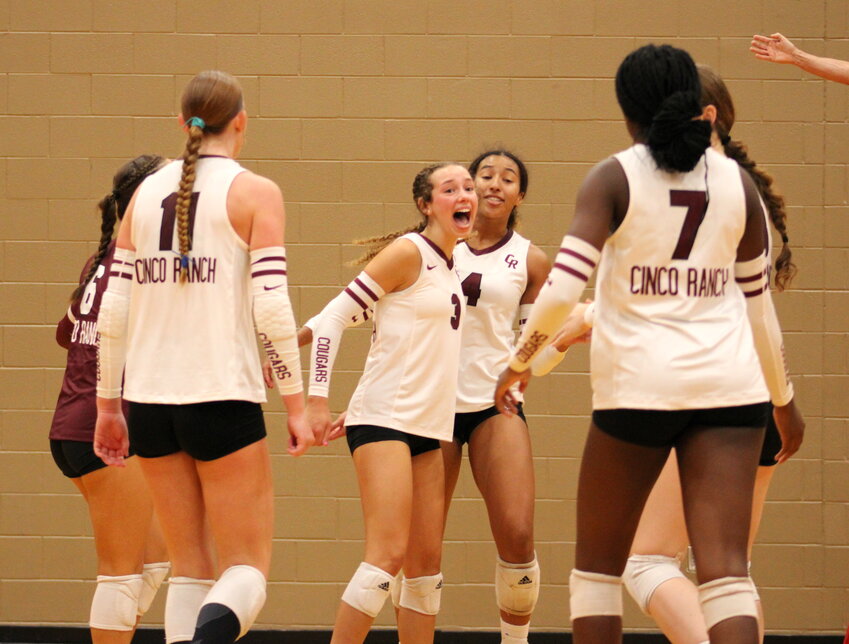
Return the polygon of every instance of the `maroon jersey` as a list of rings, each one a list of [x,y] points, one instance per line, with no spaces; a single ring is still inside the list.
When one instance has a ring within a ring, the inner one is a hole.
[[[72,303],[68,315],[60,324],[56,339],[69,327],[70,331],[66,368],[49,435],[49,439],[92,442],[96,418],[97,320],[101,299],[107,287],[114,250],[113,242],[79,301]],[[87,274],[92,260],[90,259],[81,273],[80,284]],[[126,415],[126,402],[124,411]]]

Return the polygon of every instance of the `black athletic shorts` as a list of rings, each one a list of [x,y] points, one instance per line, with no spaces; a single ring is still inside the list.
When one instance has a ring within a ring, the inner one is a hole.
[[[262,409],[259,403],[233,400],[178,405],[129,402],[128,422],[130,441],[136,454],[145,458],[159,457],[183,451],[196,460],[209,461],[223,457],[264,438],[266,433]]]
[[[773,413],[773,406],[769,403],[769,411],[767,415],[767,419],[766,430],[763,443],[759,465],[762,466],[773,466],[777,464],[775,456],[780,450],[782,445],[780,435],[774,420]]]
[[[352,454],[359,447],[368,443],[394,440],[406,443],[410,450],[411,457],[440,448],[440,441],[436,439],[423,437],[388,428],[372,425],[354,425],[346,428],[346,435],[349,448]]]
[[[474,430],[485,421],[494,416],[500,413],[494,405],[486,409],[474,412],[464,412],[455,414],[453,435],[454,441],[462,445],[468,443]],[[527,424],[523,411],[523,406],[520,402],[517,406],[517,415]]]
[[[687,430],[697,427],[705,428],[718,427],[749,427],[761,429],[766,425],[769,408],[769,402],[738,406],[684,410],[657,410],[623,409],[594,410],[592,416],[593,423],[607,434],[627,442],[649,447],[671,446]]]
[[[105,467],[107,465],[93,452],[93,443],[85,441],[63,440],[50,439],[50,448],[54,461],[63,474],[69,478],[77,478]]]

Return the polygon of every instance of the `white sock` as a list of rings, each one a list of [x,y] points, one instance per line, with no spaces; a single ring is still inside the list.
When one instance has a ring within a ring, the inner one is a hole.
[[[511,624],[501,619],[500,622],[502,640],[502,644],[527,644],[530,624],[518,625]]]

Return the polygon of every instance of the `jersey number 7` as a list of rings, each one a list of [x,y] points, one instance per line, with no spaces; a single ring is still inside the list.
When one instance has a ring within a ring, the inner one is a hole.
[[[675,250],[672,255],[672,259],[688,259],[692,250],[696,236],[706,214],[708,202],[704,191],[678,190],[670,190],[670,206],[688,207]]]

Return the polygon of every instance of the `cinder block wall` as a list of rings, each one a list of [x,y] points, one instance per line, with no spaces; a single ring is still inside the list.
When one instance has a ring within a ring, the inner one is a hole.
[[[849,60],[849,11],[845,0],[746,0],[708,5],[680,0],[414,0],[123,0],[0,0],[0,623],[84,625],[93,586],[94,552],[85,504],[47,455],[47,433],[65,359],[52,337],[74,282],[99,233],[95,207],[119,164],[140,152],[179,155],[183,141],[175,119],[179,94],[187,79],[203,68],[221,68],[240,76],[251,121],[243,163],[280,183],[287,200],[291,293],[299,322],[313,315],[356,271],[343,263],[358,255],[350,240],[406,226],[415,219],[408,186],[423,163],[443,159],[466,161],[490,144],[503,143],[526,158],[532,175],[521,230],[552,255],[569,222],[577,186],[592,164],[629,144],[613,94],[612,76],[623,55],[645,42],[671,42],[721,71],[735,97],[738,119],[734,134],[749,144],[752,156],[771,172],[788,201],[794,257],[801,271],[791,290],[776,297],[800,404],[809,422],[805,446],[775,477],[753,558],[770,632],[841,633],[849,617],[849,395],[849,321],[849,151],[849,88],[756,60],[747,52],[751,33],[781,30],[805,49]],[[362,555],[362,524],[352,464],[342,444],[315,450],[299,461],[286,456],[281,404],[267,405],[277,494],[274,565],[260,628],[329,628],[343,586]],[[536,537],[544,584],[533,627],[546,630],[568,629],[568,574],[573,555],[576,472],[590,407],[587,351],[578,347],[553,376],[533,382],[528,402],[538,478]],[[444,628],[496,628],[491,582],[494,556],[485,511],[466,468],[447,526],[444,566],[447,581],[439,623]],[[341,411],[357,379],[367,347],[368,330],[348,332],[334,381],[333,407]],[[651,624],[627,601],[626,626],[648,630]],[[161,624],[163,598],[159,597],[148,622]],[[378,623],[393,623],[388,607]]]

